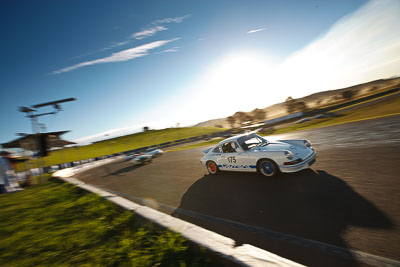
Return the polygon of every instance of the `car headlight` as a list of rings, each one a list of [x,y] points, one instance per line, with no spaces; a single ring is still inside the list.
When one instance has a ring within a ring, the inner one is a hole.
[[[307,147],[311,147],[311,145],[309,141],[308,140],[304,140],[304,145]]]
[[[293,153],[290,151],[284,151],[285,155],[287,159],[292,160],[293,158]]]

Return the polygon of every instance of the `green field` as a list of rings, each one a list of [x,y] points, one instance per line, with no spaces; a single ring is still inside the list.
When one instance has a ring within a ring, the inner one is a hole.
[[[158,227],[151,223],[139,223],[137,217],[131,212],[123,209],[104,199],[58,180],[52,179],[48,183],[32,187],[17,193],[0,195],[0,266],[196,266],[215,265],[206,252],[190,249],[188,242],[178,234]]]
[[[150,146],[158,144],[201,135],[227,130],[222,128],[208,127],[187,127],[185,128],[172,128],[160,130],[153,130],[125,136],[99,142],[84,146],[65,148],[61,150],[51,151],[47,157],[40,159],[39,166],[49,166],[62,163],[97,157],[104,155],[121,152],[147,146]],[[37,166],[37,161],[30,161],[19,165],[17,170],[22,170],[31,167],[33,168]]]
[[[212,146],[218,143],[224,139],[222,138],[217,138],[212,140],[206,141],[205,141],[193,144],[186,145],[169,150],[167,151],[178,151],[188,149],[195,148],[203,146]]]
[[[356,110],[348,111],[340,114],[336,117],[325,118],[319,119],[314,119],[308,122],[305,122],[300,124],[296,124],[281,128],[268,133],[269,135],[274,134],[278,134],[291,132],[295,131],[315,128],[320,127],[340,124],[352,122],[369,119],[382,117],[394,114],[400,114],[400,97],[396,97],[396,98],[388,100],[368,106],[360,108]]]

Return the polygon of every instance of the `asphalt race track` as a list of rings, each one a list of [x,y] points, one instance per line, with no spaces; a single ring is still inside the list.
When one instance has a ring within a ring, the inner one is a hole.
[[[85,182],[116,192],[132,199],[235,239],[237,244],[248,243],[303,264],[313,266],[359,266],[397,264],[400,257],[400,115],[383,119],[364,121],[270,137],[274,139],[284,139],[307,138],[318,152],[317,161],[311,169],[292,174],[284,174],[276,178],[265,178],[257,174],[230,172],[224,172],[216,176],[208,175],[205,167],[199,164],[202,148],[167,153],[144,166],[136,167],[125,161],[112,163],[81,174],[77,177]]]

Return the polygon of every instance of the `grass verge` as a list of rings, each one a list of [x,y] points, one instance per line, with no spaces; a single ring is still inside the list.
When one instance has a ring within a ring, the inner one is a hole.
[[[84,191],[71,185],[52,179],[49,183],[32,187],[14,194],[0,195],[0,266],[135,266],[194,266],[215,265],[206,253],[201,251],[194,252],[189,246],[188,241],[176,233],[158,227],[151,223],[140,224],[134,214],[119,207],[95,195]]]
[[[218,143],[223,140],[225,139],[223,138],[217,138],[212,140],[206,141],[201,141],[197,143],[188,145],[186,145],[169,150],[167,152],[173,151],[177,151],[189,149],[205,146],[212,146]]]
[[[351,111],[341,113],[339,116],[320,119],[314,119],[308,122],[303,123],[299,124],[295,124],[268,132],[268,135],[280,134],[284,133],[315,128],[326,126],[330,126],[340,124],[382,117],[400,113],[400,97],[399,97],[364,107]]]

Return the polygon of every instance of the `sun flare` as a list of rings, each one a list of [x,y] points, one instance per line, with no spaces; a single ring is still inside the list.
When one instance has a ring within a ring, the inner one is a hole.
[[[261,95],[266,92],[267,88],[266,88],[271,72],[271,66],[268,60],[264,56],[250,53],[242,53],[240,54],[235,54],[224,57],[211,67],[210,68],[207,74],[207,80],[205,89],[208,94],[212,94],[216,97],[223,99],[230,97],[234,101],[222,101],[221,106],[223,106],[229,110],[234,110],[238,108],[238,102],[240,98],[245,97],[253,100],[249,101],[240,101],[240,108],[249,109],[259,102]]]

